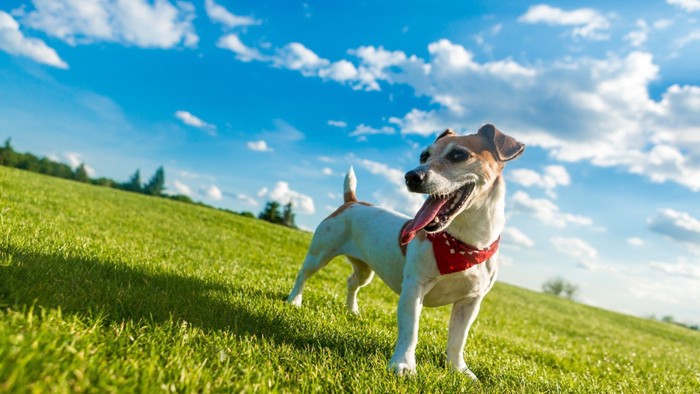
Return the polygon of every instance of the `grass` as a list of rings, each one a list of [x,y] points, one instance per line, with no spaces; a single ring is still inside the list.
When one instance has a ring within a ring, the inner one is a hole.
[[[636,392],[685,393],[700,392],[700,333],[672,325],[613,313],[499,283],[485,301],[467,345],[466,360],[481,381],[474,383],[448,369],[443,361],[449,308],[425,309],[421,321],[417,377],[398,378],[385,371],[396,338],[395,312],[397,297],[378,279],[360,292],[361,317],[351,316],[344,308],[345,279],[352,269],[340,258],[308,282],[303,308],[292,308],[283,302],[303,258],[310,234],[198,206],[117,191],[0,167],[0,392],[70,392],[93,391],[118,392],[342,392]]]

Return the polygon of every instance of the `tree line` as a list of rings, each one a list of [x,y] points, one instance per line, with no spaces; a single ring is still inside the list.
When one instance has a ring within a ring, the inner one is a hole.
[[[46,157],[39,157],[31,153],[22,153],[15,150],[11,143],[11,138],[8,138],[0,148],[0,165],[24,170],[70,180],[137,193],[166,198],[207,207],[251,218],[256,218],[252,212],[236,212],[231,210],[216,208],[200,202],[195,202],[188,196],[180,194],[165,194],[165,171],[161,165],[146,183],[142,180],[139,168],[132,174],[126,182],[118,182],[107,177],[91,178],[87,170],[85,163],[81,163],[74,169],[67,164],[52,160]],[[295,216],[291,202],[282,207],[280,203],[275,201],[269,201],[263,210],[259,213],[258,218],[273,223],[296,229]]]
[[[0,148],[0,165],[21,169],[60,178],[133,192],[162,197],[175,198],[179,200],[186,200],[190,197],[179,195],[175,196],[165,195],[165,172],[161,165],[147,182],[143,183],[141,179],[140,170],[136,171],[127,182],[121,183],[105,177],[91,178],[84,163],[80,163],[75,169],[64,163],[58,162],[45,157],[39,157],[31,153],[25,153],[17,152],[13,147],[9,137]]]

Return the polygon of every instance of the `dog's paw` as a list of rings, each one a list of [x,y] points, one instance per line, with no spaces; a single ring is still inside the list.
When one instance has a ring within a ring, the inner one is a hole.
[[[300,295],[294,296],[290,295],[287,299],[287,303],[296,307],[301,307],[302,303],[302,296]]]
[[[400,377],[403,376],[410,376],[416,374],[416,370],[415,366],[412,366],[407,363],[401,363],[393,362],[389,364],[388,369],[389,371],[394,373],[395,375]]]
[[[464,375],[468,378],[473,381],[477,381],[479,380],[475,374],[467,367],[465,367],[459,371],[460,373]]]

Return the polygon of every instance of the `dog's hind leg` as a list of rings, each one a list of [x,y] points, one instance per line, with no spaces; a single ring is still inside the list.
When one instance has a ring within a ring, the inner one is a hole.
[[[347,257],[353,267],[353,272],[347,281],[347,307],[350,312],[357,315],[359,313],[357,301],[357,294],[360,288],[365,286],[370,283],[374,275],[374,271],[364,262],[358,259],[348,256]]]
[[[287,299],[287,302],[295,306],[301,306],[302,302],[302,294],[304,286],[307,280],[322,268],[327,265],[330,260],[335,256],[324,253],[318,254],[313,254],[310,249],[306,256],[301,269],[300,270],[297,275],[294,286]]]
[[[339,255],[338,250],[341,245],[338,244],[341,239],[342,232],[337,226],[333,226],[326,222],[322,222],[314,235],[301,268],[297,275],[294,286],[286,302],[296,306],[301,306],[302,302],[302,291],[307,280],[322,268],[326,266],[335,256]]]

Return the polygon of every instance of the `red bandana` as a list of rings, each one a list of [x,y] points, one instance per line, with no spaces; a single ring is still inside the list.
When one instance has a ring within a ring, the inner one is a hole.
[[[437,233],[427,233],[426,236],[432,242],[434,254],[437,264],[439,270],[442,275],[466,270],[473,266],[484,262],[490,258],[497,251],[500,239],[500,237],[484,250],[480,250],[470,245],[464,243],[458,240],[446,232],[439,232]]]

